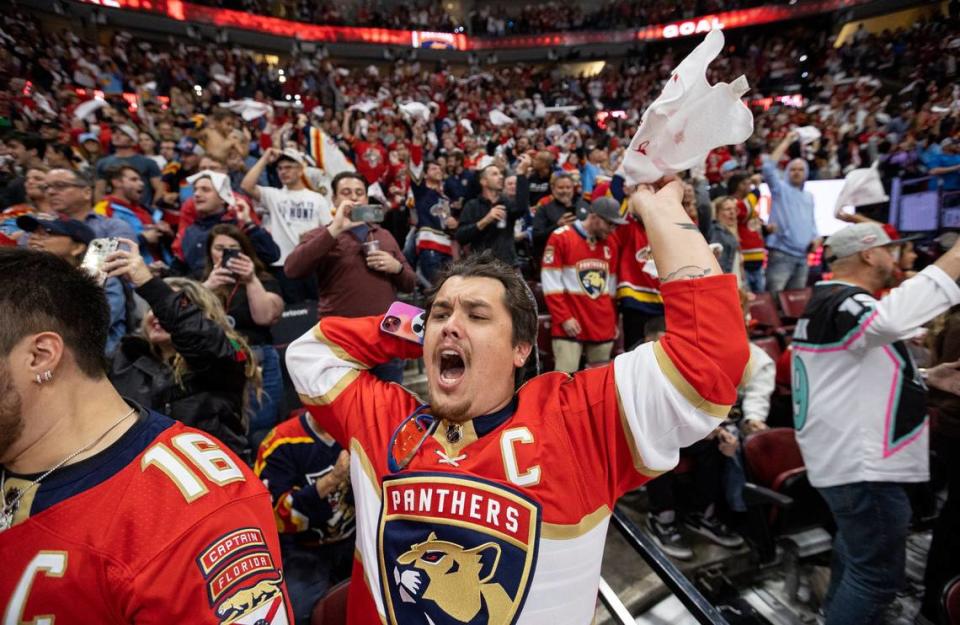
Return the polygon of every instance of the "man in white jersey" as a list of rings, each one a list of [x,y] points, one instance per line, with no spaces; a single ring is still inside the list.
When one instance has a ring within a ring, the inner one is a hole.
[[[866,625],[879,622],[886,605],[894,598],[903,581],[905,545],[912,510],[903,484],[928,481],[928,432],[925,402],[926,384],[945,390],[955,388],[956,371],[943,366],[927,371],[917,368],[903,342],[928,321],[960,302],[960,247],[956,245],[930,266],[879,300],[873,295],[889,285],[904,238],[892,241],[879,224],[871,222],[848,226],[828,238],[826,255],[835,279],[817,284],[812,297],[795,330],[793,345],[793,402],[797,437],[811,483],[824,497],[837,523],[830,588],[825,599],[827,625]]]
[[[264,224],[271,233],[281,252],[280,258],[273,264],[284,291],[284,298],[288,303],[316,298],[316,285],[309,286],[287,278],[283,275],[282,268],[287,255],[299,244],[301,235],[316,228],[328,225],[332,220],[331,203],[323,195],[307,188],[304,181],[305,162],[302,154],[291,148],[280,150],[269,147],[241,181],[241,188],[263,206],[266,212]],[[274,162],[283,188],[261,186],[257,183],[265,167]]]

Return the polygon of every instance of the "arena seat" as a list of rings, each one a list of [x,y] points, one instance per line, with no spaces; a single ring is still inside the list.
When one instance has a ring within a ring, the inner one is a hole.
[[[754,336],[766,336],[782,332],[783,324],[781,320],[772,296],[770,293],[765,292],[755,294],[755,297],[748,303],[748,309],[751,317],[755,324],[751,331]]]
[[[347,579],[331,588],[326,595],[315,604],[311,614],[310,625],[347,625],[347,601],[349,592],[350,580]]]
[[[943,613],[943,621],[949,625],[960,625],[960,575],[950,580],[945,586],[941,598],[941,605]]]
[[[778,295],[778,299],[783,318],[794,320],[798,319],[802,316],[807,304],[812,296],[812,289],[808,287],[807,288],[781,291]]]
[[[547,308],[545,299],[541,283],[538,281],[528,279],[527,284],[534,296],[538,309],[538,313],[542,314],[546,314],[548,309]]]
[[[819,494],[808,482],[804,464],[793,428],[772,428],[747,437],[743,445],[746,473],[748,484],[744,494],[751,511],[749,539],[758,551],[762,562],[771,562],[776,556],[775,538],[790,535],[798,536],[806,532],[813,532],[814,539],[808,539],[808,543],[818,542],[822,551],[824,539],[829,545],[829,536],[824,534],[822,527],[831,518],[825,503]]]
[[[547,314],[539,314],[538,321],[537,346],[539,353],[542,372],[553,371],[555,362],[552,350],[551,327],[551,317]]]

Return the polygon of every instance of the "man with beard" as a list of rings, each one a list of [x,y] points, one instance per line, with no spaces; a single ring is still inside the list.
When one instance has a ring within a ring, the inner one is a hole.
[[[903,584],[906,542],[912,510],[905,484],[929,481],[929,434],[925,403],[926,385],[956,392],[956,362],[928,370],[917,368],[904,341],[926,322],[960,303],[960,244],[954,246],[929,267],[877,300],[873,294],[890,285],[903,239],[891,240],[879,223],[870,222],[847,226],[827,239],[825,257],[835,275],[832,280],[818,283],[795,331],[793,343],[793,404],[797,438],[811,484],[821,493],[836,521],[831,579],[825,602],[827,625],[879,623],[884,610]]]
[[[483,253],[449,265],[429,297],[425,320],[413,317],[410,332],[423,331],[423,344],[398,338],[407,325],[398,317],[326,318],[288,348],[288,370],[303,401],[320,425],[351,452],[351,475],[357,509],[357,553],[348,609],[349,623],[459,622],[585,624],[593,621],[605,535],[611,511],[621,495],[676,465],[679,449],[714,432],[732,404],[749,355],[735,277],[722,275],[711,250],[681,208],[681,183],[672,181],[655,194],[646,187],[631,197],[631,208],[642,216],[662,276],[668,331],[663,338],[618,357],[613,363],[574,375],[552,372],[518,385],[536,343],[537,307],[521,276],[511,267]],[[401,386],[379,382],[367,370],[394,357],[415,358],[424,357],[431,405],[427,406]]]
[[[574,180],[570,174],[564,173],[554,174],[550,183],[551,198],[549,202],[538,207],[533,220],[533,235],[534,253],[538,261],[542,256],[546,243],[552,232],[561,227],[570,225],[586,216],[587,203],[580,198],[576,197]]]
[[[96,164],[96,176],[95,197],[97,201],[103,198],[107,190],[107,171],[119,165],[128,165],[134,168],[144,181],[140,202],[144,206],[152,206],[155,197],[159,198],[163,192],[164,188],[159,167],[154,160],[137,152],[139,134],[135,128],[125,124],[115,126],[111,135],[111,140],[115,150],[113,155],[100,159]]]
[[[471,253],[478,253],[488,249],[496,258],[513,267],[517,258],[514,239],[514,225],[517,220],[523,218],[529,212],[529,182],[527,176],[531,166],[530,158],[523,158],[517,168],[517,195],[512,201],[504,196],[504,175],[496,165],[489,165],[480,172],[479,180],[481,188],[481,195],[468,201],[464,206],[456,233],[456,240],[463,245],[469,245]]]
[[[109,315],[104,294],[91,277],[51,254],[17,249],[0,250],[0,386],[0,550],[5,556],[0,572],[0,600],[7,622],[142,623],[181,622],[218,624],[231,617],[287,623],[289,615],[280,565],[280,552],[268,492],[247,467],[215,439],[122,398],[106,378],[103,356]]]

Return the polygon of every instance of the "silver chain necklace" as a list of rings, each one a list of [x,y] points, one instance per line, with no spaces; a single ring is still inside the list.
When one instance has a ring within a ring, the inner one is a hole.
[[[0,512],[0,532],[12,527],[14,516],[20,501],[28,492],[39,485],[44,479],[76,457],[94,447],[122,422],[138,410],[134,408],[114,423],[96,439],[87,445],[76,450],[21,490],[17,489],[17,495],[9,502],[5,501],[7,497],[5,488],[6,470],[4,469],[0,478],[0,496],[3,500],[3,506]]]

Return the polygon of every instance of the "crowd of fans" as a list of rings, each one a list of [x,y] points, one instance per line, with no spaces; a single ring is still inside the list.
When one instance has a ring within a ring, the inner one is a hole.
[[[448,13],[441,0],[425,0],[409,3],[380,3],[369,0],[352,4],[290,0],[199,0],[199,4],[250,12],[309,23],[441,32],[463,32],[478,36],[497,36],[579,30],[633,29],[707,14],[761,5],[758,0],[686,0],[682,3],[663,0],[645,0],[641,1],[611,0],[590,6],[553,1],[522,4],[483,5],[471,8],[465,20]]]
[[[662,333],[662,299],[641,223],[620,217],[624,181],[615,174],[643,113],[683,55],[679,47],[649,49],[607,66],[595,76],[568,76],[557,67],[474,65],[464,73],[410,59],[362,69],[339,67],[318,55],[294,54],[273,66],[257,53],[198,40],[165,46],[118,32],[106,44],[89,42],[70,32],[47,32],[31,16],[7,14],[0,30],[0,205],[2,242],[51,252],[79,266],[105,238],[119,238],[126,269],[120,275],[103,266],[112,319],[107,348],[113,382],[124,394],[220,438],[265,471],[280,456],[293,463],[337,462],[337,453],[283,455],[258,444],[286,413],[282,367],[271,329],[287,307],[313,306],[320,317],[382,314],[399,293],[422,294],[451,259],[488,250],[529,277],[544,313],[550,313],[553,365],[571,373]],[[723,271],[739,275],[745,292],[806,287],[809,253],[819,246],[805,180],[839,178],[856,168],[878,165],[887,186],[893,177],[931,175],[944,190],[960,190],[960,104],[956,84],[960,37],[953,21],[931,20],[892,32],[859,32],[838,48],[822,32],[800,25],[780,34],[730,35],[728,50],[709,69],[711,82],[745,74],[759,97],[796,93],[802,104],[770,100],[755,105],[755,133],[745,144],[717,148],[700,167],[684,173],[686,210],[716,249]],[[496,10],[472,16],[472,29],[492,34],[626,25],[730,8],[730,2],[616,2],[591,13],[540,3],[504,25]],[[277,480],[278,511],[295,534],[314,522],[325,524],[310,549],[350,538],[351,515],[342,466],[301,502],[292,484]],[[331,3],[224,1],[217,5],[314,21],[396,27],[453,25],[437,3],[386,14],[364,5],[363,16],[341,16]],[[655,487],[651,528],[672,555],[690,557],[678,530],[668,481]],[[741,543],[715,516],[719,472],[711,469],[690,524],[727,547]],[[703,467],[714,467],[737,446],[729,432],[693,450]],[[772,384],[764,377],[749,410],[745,432],[762,430]],[[587,262],[581,280],[589,298],[566,302],[563,266]],[[769,223],[762,223],[756,208],[762,181],[773,193]],[[404,364],[396,360],[375,371],[384,380],[402,381]],[[325,442],[324,434],[303,414],[292,428]],[[359,219],[353,211],[375,202],[385,211],[384,219]],[[328,163],[339,154],[352,161],[356,171],[334,171]],[[297,591],[316,599],[327,587],[322,584]],[[815,127],[820,135],[809,140],[795,129]],[[310,509],[308,522],[289,512]]]

